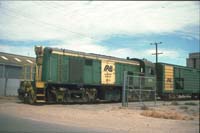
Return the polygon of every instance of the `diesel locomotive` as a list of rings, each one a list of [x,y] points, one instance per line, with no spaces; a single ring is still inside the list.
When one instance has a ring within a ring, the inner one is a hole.
[[[32,77],[28,79],[21,81],[18,91],[19,98],[25,102],[30,104],[37,103],[66,103],[83,102],[90,103],[88,102],[107,101],[121,101],[122,97],[122,89],[124,78],[124,71],[128,71],[128,75],[141,76],[155,77],[155,64],[148,61],[134,58],[130,59],[130,58],[125,59],[102,55],[95,54],[91,53],[79,52],[65,49],[61,49],[45,47],[35,47],[36,59],[36,63],[32,74],[28,72]],[[199,96],[199,85],[200,71],[195,69],[162,63],[158,63],[157,66],[157,83],[151,80],[145,81],[144,88],[153,89],[157,86],[157,96],[162,98],[172,96],[170,95],[188,94],[194,97]],[[131,97],[130,96],[130,100],[135,98]]]
[[[31,104],[34,103],[43,103],[60,102],[64,103],[83,102],[106,101],[120,101],[122,92],[123,78],[124,71],[128,71],[128,74],[136,75],[140,74],[141,70],[145,71],[145,68],[141,68],[141,62],[134,60],[123,59],[114,57],[89,53],[79,52],[63,49],[50,48],[46,47],[35,47],[36,59],[36,63],[34,73],[34,80],[25,80],[21,82],[20,88],[18,91],[20,99]]]

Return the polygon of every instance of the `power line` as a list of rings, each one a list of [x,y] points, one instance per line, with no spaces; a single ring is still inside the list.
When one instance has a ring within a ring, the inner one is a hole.
[[[58,25],[51,24],[46,22],[37,20],[38,21],[28,18],[30,17],[28,17],[24,15],[20,12],[18,11],[17,13],[15,9],[15,11],[9,10],[11,9],[4,8],[4,10],[6,10],[15,14],[16,15],[11,15],[7,13],[6,14],[11,16],[18,17],[16,16],[23,17],[28,20],[32,23],[45,25],[46,26],[50,26],[50,27],[58,29],[69,33],[69,32],[80,36],[89,38],[93,40],[96,40],[92,37],[90,37],[82,33],[72,31],[72,30],[67,29],[63,27],[61,28],[62,27],[58,27]]]

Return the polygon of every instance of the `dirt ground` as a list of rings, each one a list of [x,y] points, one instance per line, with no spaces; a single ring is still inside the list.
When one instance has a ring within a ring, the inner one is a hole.
[[[144,102],[145,108],[140,102],[135,102],[129,103],[128,108],[122,108],[120,103],[94,104],[78,104],[64,105],[60,104],[46,105],[29,105],[21,103],[16,97],[0,97],[0,113],[3,113],[20,117],[25,119],[29,119],[37,121],[41,121],[65,125],[71,125],[79,127],[96,128],[100,128],[107,129],[115,131],[133,133],[137,132],[146,133],[170,133],[174,132],[179,133],[199,133],[199,100],[194,101],[188,100],[190,101],[157,101],[155,105],[154,102]]]

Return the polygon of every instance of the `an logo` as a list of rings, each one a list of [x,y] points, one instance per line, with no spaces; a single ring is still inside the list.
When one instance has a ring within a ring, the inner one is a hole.
[[[107,65],[104,67],[104,71],[107,71],[112,72],[113,70],[113,66],[109,65],[111,66]]]
[[[167,82],[172,82],[172,79],[171,78],[167,78]]]

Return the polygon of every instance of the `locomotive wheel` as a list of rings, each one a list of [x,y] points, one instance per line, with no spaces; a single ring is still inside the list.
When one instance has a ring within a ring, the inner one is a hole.
[[[87,103],[91,102],[90,101],[89,96],[87,94],[83,97],[83,101]]]
[[[165,101],[169,100],[169,95],[167,94],[163,94],[163,96],[162,94],[160,98]]]
[[[26,104],[28,103],[28,95],[29,94],[25,93],[23,98],[23,102]]]
[[[28,103],[30,104],[34,104],[34,98],[32,94],[30,93],[32,92],[29,92],[28,97]]]

